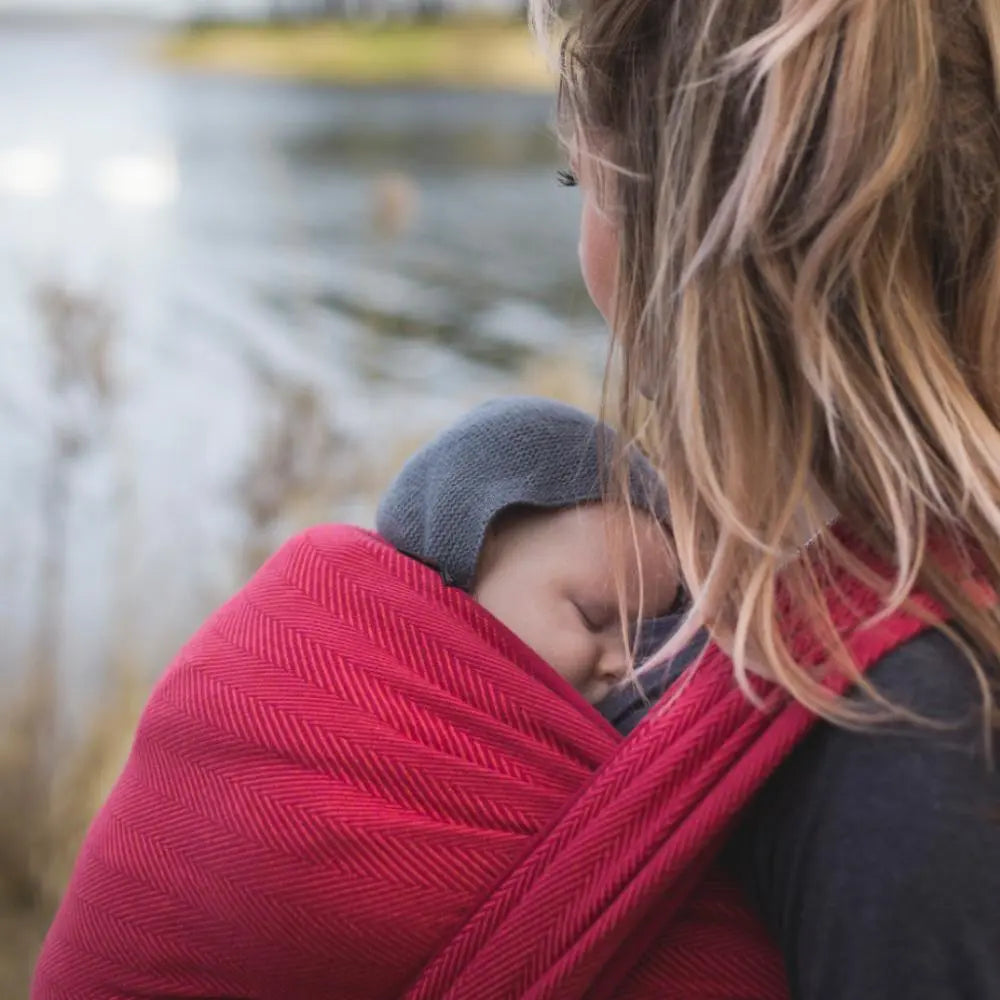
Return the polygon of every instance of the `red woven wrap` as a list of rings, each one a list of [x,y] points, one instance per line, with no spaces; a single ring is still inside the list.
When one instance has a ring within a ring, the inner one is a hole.
[[[666,712],[649,719],[625,742],[522,643],[465,596],[365,531],[323,526],[292,541],[185,648],[149,700],[128,765],[87,837],[71,884],[43,951],[32,992],[34,1000],[128,1000],[190,997],[301,1000],[495,1000],[598,997],[699,1000],[786,996],[779,956],[733,886],[712,865],[743,806],[811,726],[809,714],[769,693],[766,712],[754,709],[734,686],[729,661],[713,650]],[[898,615],[849,639],[862,667],[925,627],[915,619]],[[876,609],[874,597],[854,593],[843,620]]]

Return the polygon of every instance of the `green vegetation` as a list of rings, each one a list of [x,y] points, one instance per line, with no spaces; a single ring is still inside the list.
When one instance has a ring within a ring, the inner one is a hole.
[[[168,39],[161,50],[168,63],[185,68],[361,86],[371,85],[536,91],[553,89],[553,79],[525,26],[519,23],[465,21],[436,23],[387,23],[327,22],[287,25],[195,26]]]

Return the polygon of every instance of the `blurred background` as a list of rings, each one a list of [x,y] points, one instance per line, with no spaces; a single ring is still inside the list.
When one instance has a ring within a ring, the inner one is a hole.
[[[238,587],[285,536],[323,519],[371,523],[375,500],[406,455],[447,422],[484,397],[535,391],[592,407],[598,398],[605,343],[599,319],[583,292],[575,257],[577,196],[557,187],[551,80],[525,29],[520,0],[64,0],[0,5],[0,686],[0,998],[26,996],[29,969],[87,822],[120,767],[148,687],[203,616]]]

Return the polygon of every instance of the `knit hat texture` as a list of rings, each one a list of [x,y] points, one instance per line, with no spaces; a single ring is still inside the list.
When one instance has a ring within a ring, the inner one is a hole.
[[[602,500],[617,446],[613,430],[573,406],[538,397],[508,397],[483,404],[452,425],[409,459],[380,502],[376,520],[377,531],[398,550],[439,570],[447,583],[471,591],[480,553],[489,526],[498,515],[515,505],[554,510]],[[655,471],[637,449],[629,450],[629,492],[633,505],[663,520],[667,519],[666,493]]]

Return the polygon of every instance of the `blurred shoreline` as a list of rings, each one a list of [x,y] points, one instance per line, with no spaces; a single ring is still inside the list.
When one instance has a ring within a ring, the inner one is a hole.
[[[554,90],[554,79],[526,26],[516,21],[470,20],[431,22],[366,22],[330,20],[286,24],[227,24],[192,26],[176,31],[158,46],[158,56],[171,68],[344,86],[430,88],[542,93]]]
[[[0,13],[0,184],[4,366],[0,367],[0,623],[0,999],[27,996],[29,972],[90,819],[123,765],[146,693],[188,635],[288,537],[307,525],[330,520],[370,524],[377,498],[409,452],[473,404],[504,393],[540,393],[596,410],[607,351],[606,329],[583,289],[575,255],[580,195],[556,184],[561,155],[551,125],[552,93],[505,91],[467,68],[502,42],[537,60],[523,25],[478,23],[485,48],[473,49],[470,24],[414,22],[255,29],[260,42],[315,40],[323,60],[335,51],[329,32],[346,35],[358,59],[378,47],[384,64],[367,68],[370,87],[284,84],[249,65],[243,71],[189,72],[158,56],[161,44],[187,36],[163,20],[96,15]],[[412,81],[431,63],[451,66],[448,82],[392,87],[402,71],[393,45],[423,53],[407,70]],[[223,44],[235,26],[192,33]]]

